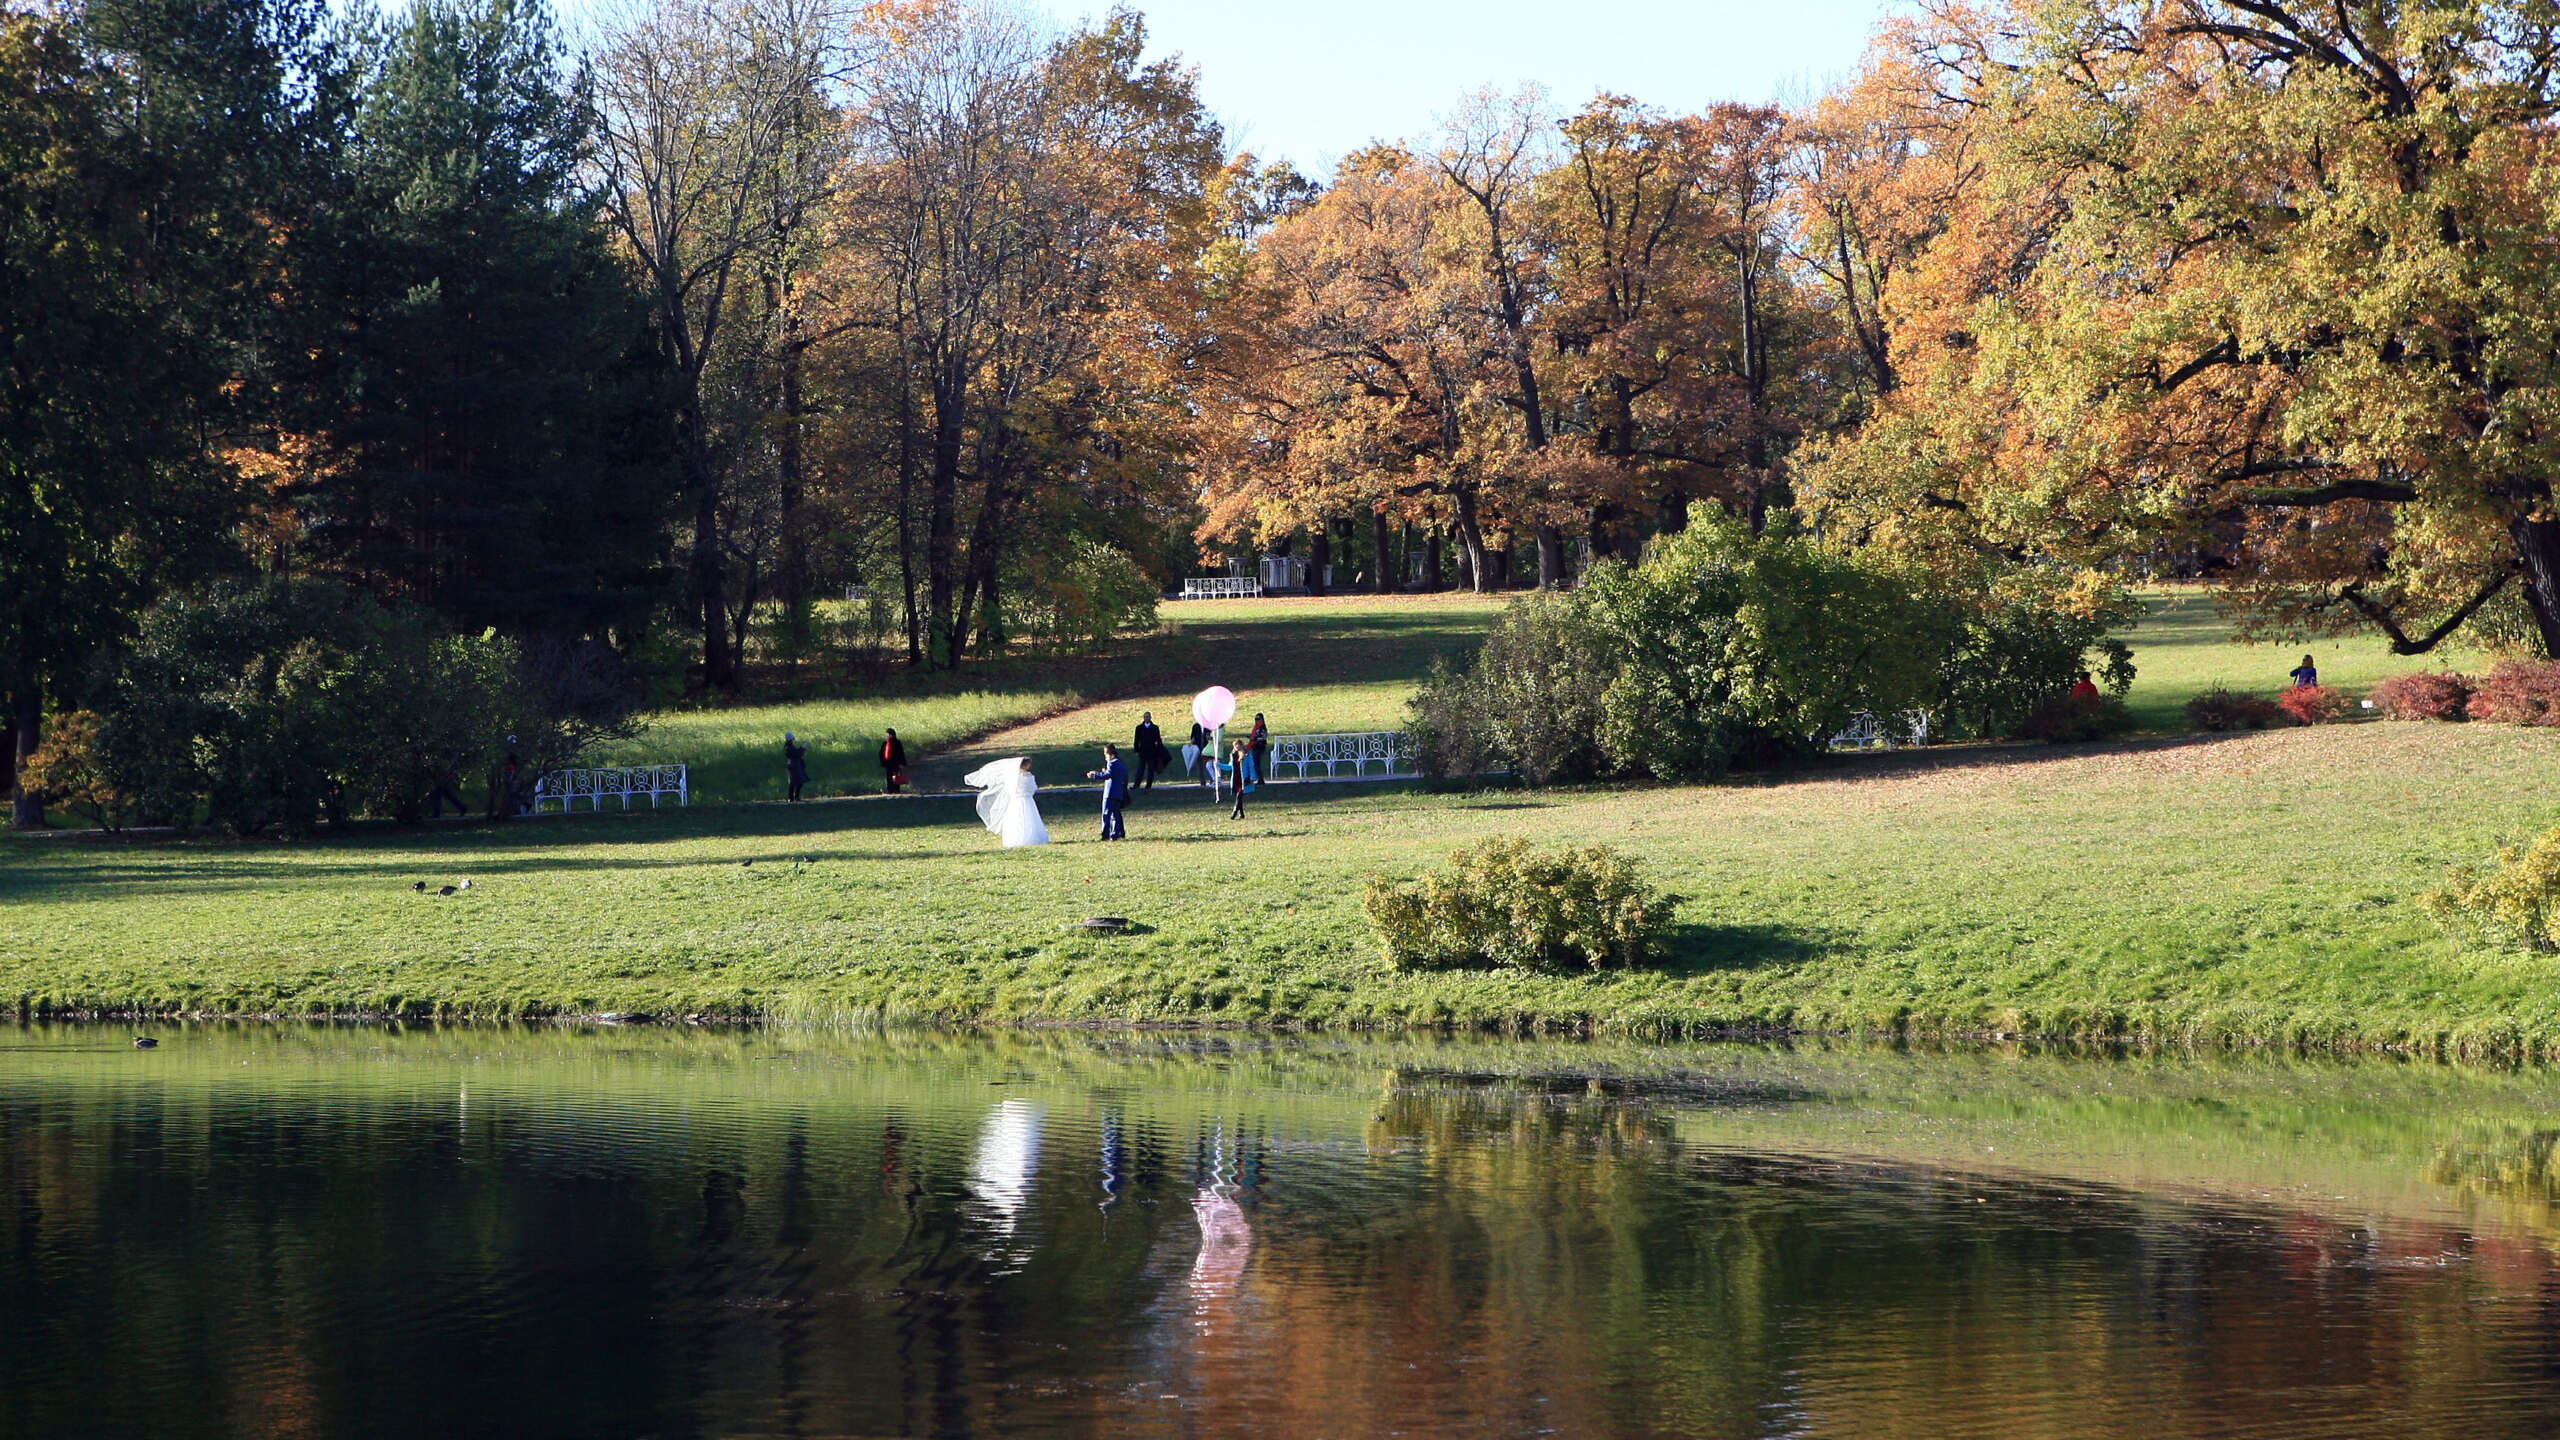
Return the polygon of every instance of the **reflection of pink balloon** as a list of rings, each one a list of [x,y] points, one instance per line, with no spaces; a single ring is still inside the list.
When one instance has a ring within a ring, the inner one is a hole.
[[[1224,686],[1212,686],[1198,694],[1193,701],[1192,712],[1196,722],[1214,731],[1232,719],[1238,708],[1237,697]]]

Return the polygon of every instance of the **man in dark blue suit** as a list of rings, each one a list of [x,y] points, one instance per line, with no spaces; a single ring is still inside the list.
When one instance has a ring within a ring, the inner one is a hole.
[[[1087,778],[1103,781],[1101,838],[1107,841],[1125,838],[1122,813],[1128,793],[1129,773],[1114,744],[1107,743],[1103,746],[1104,768],[1087,773]]]

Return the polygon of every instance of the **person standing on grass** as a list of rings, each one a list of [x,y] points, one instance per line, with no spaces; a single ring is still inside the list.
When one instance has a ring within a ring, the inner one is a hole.
[[[1103,781],[1101,825],[1101,840],[1108,841],[1125,839],[1125,831],[1122,813],[1127,798],[1129,783],[1129,771],[1119,756],[1116,746],[1106,742],[1103,747],[1104,766],[1098,771],[1087,772],[1087,778]]]
[[[2099,691],[2094,682],[2092,672],[2083,669],[2069,693],[2069,698],[2075,702],[2085,702],[2096,701],[2099,697]]]
[[[1135,729],[1134,743],[1137,766],[1135,788],[1151,790],[1155,779],[1169,761],[1170,753],[1163,745],[1160,728],[1153,722],[1151,712],[1142,712],[1142,719]]]
[[[797,744],[795,734],[786,731],[783,748],[788,786],[788,801],[799,802],[809,777],[806,763],[807,747]]]
[[[1211,731],[1196,719],[1191,727],[1189,747],[1204,763],[1201,770],[1201,783],[1206,787],[1215,789],[1219,758],[1214,751],[1214,737]]]
[[[907,756],[894,728],[888,728],[878,756],[884,775],[884,793],[896,794],[907,781]]]
[[[1256,712],[1249,738],[1254,783],[1258,785],[1267,768],[1269,744],[1269,730],[1263,714]]]
[[[2290,672],[2295,688],[2317,688],[2319,684],[2314,655],[2305,654],[2300,665]]]
[[[1253,764],[1250,742],[1246,739],[1239,739],[1233,743],[1229,759],[1232,767],[1234,802],[1229,818],[1239,820],[1245,818],[1246,779]]]

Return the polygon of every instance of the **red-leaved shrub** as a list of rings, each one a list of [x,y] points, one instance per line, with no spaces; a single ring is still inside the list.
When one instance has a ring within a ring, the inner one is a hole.
[[[2393,677],[2372,688],[2367,697],[2378,713],[2386,719],[2459,721],[2468,717],[2467,706],[2476,688],[2472,678],[2453,672],[2423,672]]]
[[[2235,692],[2217,683],[2206,691],[2190,699],[2184,708],[2190,722],[2203,730],[2219,732],[2240,729],[2263,729],[2283,714],[2275,704],[2259,696]]]
[[[2472,719],[2520,725],[2560,726],[2560,662],[2503,662],[2478,684],[2466,707]]]
[[[2331,686],[2294,686],[2282,692],[2276,701],[2277,707],[2298,724],[2311,725],[2326,723],[2347,712],[2351,703],[2343,692]]]

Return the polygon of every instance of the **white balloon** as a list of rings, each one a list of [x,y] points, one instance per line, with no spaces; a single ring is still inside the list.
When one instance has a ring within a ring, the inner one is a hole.
[[[1232,691],[1222,686],[1212,686],[1198,694],[1193,701],[1192,711],[1195,721],[1211,730],[1217,729],[1233,718],[1238,708],[1238,701]]]

